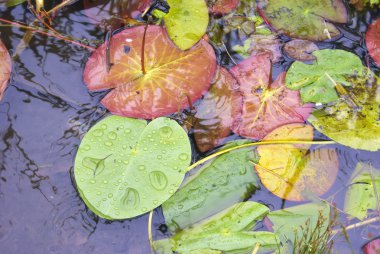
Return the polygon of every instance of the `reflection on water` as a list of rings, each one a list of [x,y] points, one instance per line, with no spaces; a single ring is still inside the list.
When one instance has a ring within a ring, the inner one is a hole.
[[[98,218],[87,209],[76,191],[72,177],[74,158],[81,138],[87,130],[108,112],[98,103],[105,93],[89,93],[82,80],[82,70],[90,51],[56,39],[35,35],[18,60],[14,63],[12,81],[0,105],[0,246],[1,253],[110,253],[146,254],[150,251],[147,234],[147,215],[131,220],[108,222]],[[58,13],[54,20],[56,29],[79,40],[85,38],[90,42],[105,38],[105,33],[94,25],[84,16],[79,3]],[[344,188],[358,160],[371,162],[374,167],[380,168],[379,152],[375,153],[354,150],[336,146],[340,160],[340,172],[334,186],[324,197],[338,193],[334,201],[338,207],[343,207]],[[368,60],[361,36],[375,14],[365,13],[356,16],[347,27],[341,26],[344,36],[334,44],[325,42],[318,43],[319,48],[328,48],[337,47],[352,51],[361,56],[364,62]],[[369,234],[378,235],[379,227],[370,226],[348,232],[353,250],[357,252]],[[267,204],[272,210],[296,204],[296,202],[285,202],[276,198],[263,187],[252,199]],[[15,50],[24,32],[18,28],[0,27],[1,38],[8,48]],[[35,18],[22,6],[9,10],[0,7],[0,16],[6,19],[30,22]],[[155,212],[154,237],[162,237],[166,232],[165,227],[160,224],[163,216]],[[288,68],[291,63],[290,59],[284,59],[275,65],[274,76]],[[335,245],[340,245],[341,253],[349,253],[349,244],[341,240]],[[231,62],[225,53],[218,60],[228,66]],[[370,67],[374,67],[373,63],[369,60]]]

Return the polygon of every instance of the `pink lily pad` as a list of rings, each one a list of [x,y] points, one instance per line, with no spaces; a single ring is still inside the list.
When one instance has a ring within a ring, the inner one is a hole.
[[[379,254],[380,252],[380,238],[378,238],[371,241],[364,246],[363,249],[364,254]]]
[[[376,21],[369,26],[365,36],[367,48],[368,48],[369,53],[379,67],[380,65],[380,19],[377,19]]]
[[[213,0],[210,7],[211,14],[212,13],[216,15],[224,15],[234,10],[239,5],[240,1],[241,0]]]
[[[0,101],[2,100],[4,92],[6,88],[7,87],[11,72],[11,59],[7,49],[0,39]]]

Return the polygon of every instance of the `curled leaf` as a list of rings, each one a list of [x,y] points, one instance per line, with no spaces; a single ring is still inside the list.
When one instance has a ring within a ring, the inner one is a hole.
[[[292,40],[286,43],[284,47],[284,50],[287,55],[292,58],[299,61],[311,61],[316,60],[316,57],[313,55],[311,53],[319,49],[316,44],[310,41],[295,39],[297,40]]]
[[[11,59],[7,49],[0,39],[0,101],[2,100],[4,92],[6,88],[7,87],[11,72]]]
[[[379,67],[380,65],[380,19],[377,19],[375,22],[370,25],[369,26],[365,36],[366,43],[369,53]]]

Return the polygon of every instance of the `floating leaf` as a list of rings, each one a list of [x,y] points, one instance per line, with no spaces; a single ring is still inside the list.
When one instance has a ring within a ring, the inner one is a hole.
[[[299,62],[294,62],[288,71],[286,77],[286,86],[291,89],[296,90],[300,90],[301,96],[303,102],[329,103],[337,100],[339,96],[336,89],[337,84],[346,86],[350,86],[352,84],[347,80],[352,76],[362,74],[363,68],[362,63],[359,57],[349,52],[341,50],[333,50],[328,49],[324,50],[314,51],[313,54],[317,59],[312,65]]]
[[[379,120],[380,108],[380,95],[379,86],[380,82],[379,78],[370,73],[364,77],[357,77],[350,80],[352,87],[348,87],[346,94],[333,103],[326,105],[319,109],[314,111],[308,120],[316,129],[335,141],[342,144],[356,149],[360,149],[372,151],[376,151],[380,149],[380,124]]]
[[[0,39],[0,101],[2,100],[4,92],[6,88],[7,87],[11,72],[11,59],[7,49]]]
[[[358,163],[354,172],[352,175],[348,189],[346,193],[344,209],[346,213],[358,218],[358,219],[362,220],[367,217],[368,209],[375,210],[379,208],[380,182],[380,170],[373,168],[372,165],[364,163]]]
[[[257,147],[260,159],[256,167],[260,179],[264,186],[274,194],[284,199],[296,201],[309,200],[313,195],[319,196],[327,192],[334,182],[339,168],[339,161],[337,153],[334,149],[323,149],[313,150],[307,153],[308,145],[298,146],[300,145],[266,145]],[[311,141],[313,138],[313,129],[311,126],[302,124],[289,124],[278,128],[273,131],[264,138],[263,141],[276,140],[286,140]]]
[[[262,13],[269,22],[279,33],[283,33],[288,36],[303,39],[321,41],[338,36],[341,32],[331,23],[346,23],[348,20],[348,14],[344,2],[341,0],[317,0],[295,0],[291,1],[285,0],[258,0],[258,6]]]
[[[294,243],[296,238],[301,239],[305,233],[307,226],[311,231],[315,230],[318,224],[320,232],[326,231],[329,225],[330,217],[330,208],[328,204],[324,202],[320,203],[310,203],[270,212],[267,217],[273,225],[273,230],[279,237],[282,245],[280,253],[283,254],[293,254],[293,248],[291,248]],[[320,219],[324,219],[322,223],[320,223]]]
[[[79,193],[91,210],[101,217],[108,219],[120,219],[131,218],[150,211],[164,202],[177,190],[183,179],[190,161],[191,155],[190,144],[185,132],[176,122],[165,118],[158,118],[147,125],[146,121],[116,116],[110,116],[95,125],[84,137],[79,148],[75,161],[74,174]]]
[[[276,128],[285,124],[294,123],[304,123],[311,111],[311,105],[301,105],[300,98],[298,91],[293,91],[286,88],[284,82],[284,73],[280,74],[277,79],[271,85],[269,84],[271,65],[269,54],[265,53],[259,55],[253,56],[245,60],[232,68],[231,73],[236,77],[240,84],[240,89],[243,94],[243,106],[241,118],[237,117],[232,130],[236,133],[242,136],[257,139],[261,139],[270,132]]]
[[[170,7],[169,13],[164,16],[164,21],[169,35],[172,40],[180,49],[185,50],[190,48],[199,41],[206,31],[209,22],[208,9],[206,4],[204,0],[166,0]]]
[[[210,5],[210,10],[213,14],[220,15],[224,15],[234,10],[239,4],[240,0],[212,0]]]
[[[371,241],[364,246],[363,249],[364,254],[376,254],[380,253],[380,238],[378,238]]]
[[[267,214],[269,210],[266,206],[253,202],[246,202],[236,204],[221,212],[209,218],[181,231],[173,236],[169,241],[172,246],[172,250],[181,253],[216,253],[211,251],[220,251],[229,253],[239,251],[239,253],[251,253],[255,245],[258,243],[260,244],[260,250],[273,250],[277,247],[278,239],[276,235],[270,232],[260,231],[247,231],[253,228],[256,222],[261,219]],[[155,246],[163,246],[162,241],[167,245],[167,239],[155,242]]]
[[[380,0],[350,0],[349,3],[353,5],[357,10],[361,11],[366,7],[368,6],[372,8],[376,6],[380,6]]]
[[[11,7],[21,4],[25,2],[27,2],[27,0],[9,0],[5,1],[6,3],[6,7]]]
[[[258,181],[257,176],[253,170],[250,161],[257,161],[256,157],[251,149],[242,149],[233,151],[220,156],[201,167],[197,173],[185,182],[179,191],[162,205],[166,223],[171,232],[175,232],[186,227],[228,207],[237,202],[242,201],[250,196],[258,187]],[[230,147],[244,143],[245,142],[232,142],[221,149],[226,149]]]
[[[127,29],[113,36],[110,47],[110,59],[113,64],[111,70],[107,73],[106,44],[100,46],[87,62],[84,72],[84,80],[90,90],[97,90],[114,88],[101,102],[114,114],[138,118],[153,118],[175,112],[188,106],[188,99],[193,102],[200,98],[208,89],[214,76],[216,66],[214,50],[206,41],[202,40],[190,50],[185,52],[176,48],[167,36],[163,28],[158,26],[148,26],[145,41],[145,75],[142,71],[141,56],[142,41],[144,36],[144,26]]]
[[[311,53],[315,51],[319,50],[318,46],[314,43],[310,41],[295,39],[297,40],[292,40],[286,43],[284,47],[284,50],[287,55],[292,58],[299,61],[311,61],[316,60],[316,56],[312,55]]]
[[[238,116],[240,113],[242,101],[241,95],[239,91],[239,86],[236,80],[227,70],[222,67],[218,67],[214,81],[210,89],[196,108],[197,112],[195,115],[196,121],[194,125],[194,134],[197,146],[200,151],[203,152],[207,151],[217,146],[222,144],[223,139],[230,134],[234,117]]]
[[[369,53],[379,67],[380,65],[380,19],[377,19],[375,22],[370,25],[369,26],[365,36],[366,43]]]

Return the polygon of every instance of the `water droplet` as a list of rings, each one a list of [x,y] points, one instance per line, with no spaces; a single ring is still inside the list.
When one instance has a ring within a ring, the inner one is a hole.
[[[108,138],[114,140],[117,138],[117,134],[115,132],[111,131],[108,135]]]
[[[80,182],[84,182],[84,179],[80,179]]]
[[[123,181],[120,179],[118,179],[118,182],[121,183]]]
[[[178,166],[174,166],[174,169],[177,170],[178,170]]]
[[[142,212],[146,212],[147,210],[146,206],[145,208],[144,206],[142,209]]]
[[[95,194],[98,196],[102,195],[101,194],[101,192],[99,191]]]
[[[174,190],[172,189],[170,189],[169,192],[170,195],[174,194]]]
[[[117,215],[118,215],[121,213],[119,212],[114,213]]]
[[[153,202],[154,205],[157,205],[158,203],[157,199],[156,201],[155,199]]]
[[[127,188],[122,198],[121,197],[121,201],[125,206],[129,207],[133,207],[135,208],[139,205],[140,201],[139,195],[137,190],[133,188]]]
[[[164,126],[165,127],[161,127],[159,130],[159,135],[164,138],[170,138],[172,136],[173,130],[168,126]]]
[[[239,172],[240,175],[242,175],[246,174],[247,171],[246,168],[242,168]]]
[[[157,190],[164,190],[166,187],[168,183],[168,180],[165,174],[160,171],[152,171],[149,175],[150,182],[154,189],[155,188]]]
[[[107,129],[107,125],[106,124],[102,124],[101,127],[101,129],[106,130]]]
[[[92,184],[96,183],[96,181],[92,179],[93,180],[90,180],[91,185]]]
[[[103,135],[104,133],[102,129],[97,129],[92,132],[93,136],[98,137],[104,136]]]
[[[130,134],[132,132],[131,129],[127,128],[124,132],[126,134]]]
[[[109,182],[106,180],[104,180],[103,183],[106,184]]]
[[[137,168],[141,171],[142,171],[146,169],[145,165],[141,165]]]
[[[82,148],[87,151],[91,149],[92,148],[88,145],[86,145]]]
[[[179,209],[183,209],[183,205],[181,204],[179,204],[178,207]]]
[[[104,144],[109,147],[113,145],[114,144],[110,141],[105,141]]]
[[[162,155],[159,155],[158,154],[157,159],[161,160],[162,159]]]
[[[111,192],[109,195],[108,193],[108,198],[112,198],[113,196],[113,194]]]
[[[147,151],[148,149],[149,148],[145,147],[144,146],[143,151]]]
[[[124,149],[127,149],[128,146],[126,145],[122,145],[123,150]]]
[[[183,153],[179,155],[179,159],[183,161],[184,161],[188,159],[188,155],[184,153]]]

